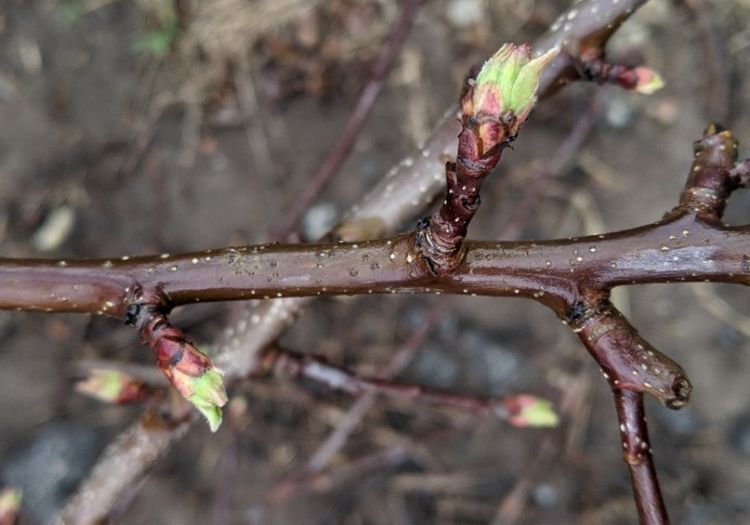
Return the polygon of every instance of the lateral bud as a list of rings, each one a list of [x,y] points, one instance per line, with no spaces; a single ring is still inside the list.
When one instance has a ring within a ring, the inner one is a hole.
[[[532,427],[538,428],[549,427],[556,427],[559,423],[559,417],[550,401],[534,396],[526,394],[514,396],[504,403],[510,414],[508,421],[511,425],[521,428]]]
[[[123,404],[133,403],[143,400],[151,393],[151,389],[140,381],[120,371],[104,369],[94,369],[89,373],[88,377],[76,383],[75,390],[80,393],[106,403]]]
[[[199,350],[193,343],[186,339],[182,331],[170,324],[165,315],[151,311],[144,311],[136,322],[144,342],[153,349],[160,369],[180,394],[197,408],[207,420],[212,432],[218,430],[222,420],[221,407],[227,403],[227,395],[222,381],[223,371],[214,366],[210,358]]]
[[[636,78],[636,83],[633,89],[637,92],[646,95],[652,94],[664,87],[664,83],[663,79],[659,73],[647,67],[636,67],[633,71]]]

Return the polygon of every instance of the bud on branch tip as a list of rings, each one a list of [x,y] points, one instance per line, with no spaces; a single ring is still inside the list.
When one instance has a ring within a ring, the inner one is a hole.
[[[545,68],[558,54],[560,49],[556,47],[533,59],[530,45],[504,44],[483,66],[475,80],[470,81],[470,86],[462,101],[465,128],[468,119],[478,125],[475,129],[478,145],[477,150],[480,156],[493,151],[498,147],[513,140],[530,113],[536,102],[539,81]]]
[[[531,47],[527,45],[504,44],[483,66],[474,82],[473,92],[469,106],[464,108],[466,113],[472,116],[488,116],[498,118],[505,112],[511,112],[517,117],[519,127],[527,117],[534,105],[540,78],[544,70],[559,53],[561,48],[556,47],[533,59]]]
[[[552,403],[544,399],[529,395],[519,395],[515,400],[514,414],[510,417],[509,422],[516,427],[553,427],[557,426],[559,422],[559,418],[553,407]]]
[[[642,94],[649,95],[659,90],[664,86],[664,82],[661,76],[653,70],[645,67],[638,67],[634,70],[637,79],[637,83],[634,89],[637,92]]]
[[[216,432],[222,421],[222,412],[221,407],[227,403],[227,397],[222,380],[223,372],[219,369],[214,367],[204,371],[200,376],[191,378],[189,383],[192,394],[186,395],[181,389],[180,391],[206,418],[212,432]]]
[[[141,382],[122,372],[116,370],[98,369],[94,369],[89,374],[87,378],[76,383],[75,388],[77,392],[86,395],[103,402],[122,404],[141,400],[146,395],[146,389]]]

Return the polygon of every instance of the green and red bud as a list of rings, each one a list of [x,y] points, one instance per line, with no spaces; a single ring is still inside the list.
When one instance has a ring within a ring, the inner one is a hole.
[[[173,383],[176,387],[180,384],[178,391],[204,415],[212,432],[216,432],[221,424],[222,420],[222,407],[226,404],[227,398],[222,379],[223,373],[220,369],[214,367],[205,370],[200,376],[191,376],[187,374],[181,374],[178,368],[173,376]]]
[[[482,141],[482,151],[489,151],[507,137],[514,136],[528,117],[536,102],[539,82],[544,70],[559,53],[559,48],[554,48],[533,59],[531,47],[527,45],[504,44],[483,66],[463,100],[463,112],[465,117],[473,118],[479,121],[479,136]]]
[[[76,383],[75,388],[77,392],[106,403],[125,404],[142,401],[152,393],[152,389],[142,382],[120,371],[108,369],[94,369],[89,374],[87,378]]]
[[[510,412],[511,416],[507,419],[511,425],[522,428],[527,427],[556,427],[559,423],[559,418],[551,402],[531,395],[523,394],[512,398],[506,403],[506,407]]]
[[[186,339],[181,330],[171,325],[162,314],[151,313],[149,318],[140,328],[144,341],[154,350],[159,367],[179,393],[199,410],[207,420],[212,431],[215,432],[220,426],[222,419],[221,407],[227,403],[227,397],[222,378],[223,372],[213,365],[212,361],[191,342]]]
[[[16,521],[21,508],[22,498],[22,493],[21,489],[11,487],[0,489],[0,525],[13,525]]]
[[[608,63],[602,58],[595,58],[585,63],[586,70],[591,79],[601,83],[605,82],[616,85],[625,89],[632,90],[641,94],[649,95],[659,90],[664,86],[664,82],[661,76],[655,71],[649,68],[641,66],[637,67],[630,67],[625,65]]]
[[[645,67],[636,67],[633,71],[637,79],[635,87],[633,89],[637,92],[642,94],[649,95],[659,90],[664,86],[664,82],[661,76],[653,70]]]

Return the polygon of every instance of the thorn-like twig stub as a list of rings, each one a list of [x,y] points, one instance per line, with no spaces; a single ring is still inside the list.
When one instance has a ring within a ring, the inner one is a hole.
[[[625,390],[641,393],[647,393],[658,399],[669,408],[679,409],[688,403],[692,389],[690,382],[682,368],[671,359],[657,350],[639,335],[635,329],[619,311],[607,301],[601,301],[596,304],[579,306],[579,310],[585,307],[584,319],[571,326],[600,366],[613,390]]]

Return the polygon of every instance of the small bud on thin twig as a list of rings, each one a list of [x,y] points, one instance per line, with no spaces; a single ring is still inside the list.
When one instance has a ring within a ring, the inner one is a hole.
[[[662,77],[655,71],[649,68],[643,67],[636,67],[633,71],[637,80],[634,90],[639,93],[646,95],[652,94],[664,87],[664,82]]]
[[[559,418],[551,402],[538,397],[526,394],[522,394],[508,398],[505,404],[506,408],[510,409],[512,413],[508,420],[511,425],[521,428],[530,427],[556,427],[559,423]]]
[[[624,89],[632,90],[645,95],[650,95],[663,88],[664,84],[663,78],[654,70],[645,66],[632,67],[608,62],[602,57],[581,60],[585,78],[594,82],[614,84]]]
[[[106,403],[125,404],[141,401],[151,393],[151,389],[140,381],[120,371],[104,369],[93,369],[87,378],[76,383],[75,388],[77,392]]]

